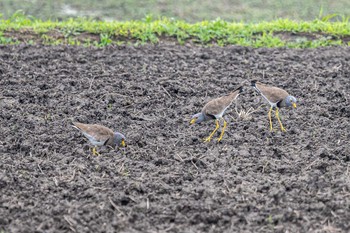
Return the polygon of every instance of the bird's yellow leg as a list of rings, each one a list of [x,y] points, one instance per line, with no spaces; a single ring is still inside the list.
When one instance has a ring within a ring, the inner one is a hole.
[[[272,132],[273,131],[272,124],[272,119],[271,115],[273,108],[271,107],[268,113],[269,120],[270,124],[270,131]]]
[[[204,142],[210,142],[211,139],[215,133],[219,128],[220,127],[219,122],[220,121],[216,120],[216,127],[213,132],[209,135],[210,136],[206,138],[205,137]]]
[[[224,124],[222,130],[222,131],[219,138],[218,137],[218,142],[220,142],[221,141],[224,134],[227,123],[224,118]]]
[[[92,151],[93,155],[97,156],[101,155],[97,152],[96,147],[93,147]]]
[[[279,117],[279,112],[278,108],[277,108],[275,113],[277,118],[280,125],[281,130],[282,132],[286,132],[286,130],[283,126],[281,121]]]

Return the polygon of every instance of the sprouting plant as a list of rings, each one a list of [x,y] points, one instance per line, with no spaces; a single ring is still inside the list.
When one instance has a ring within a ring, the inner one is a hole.
[[[124,169],[121,174],[124,176],[126,176],[126,177],[130,175],[130,172],[126,169]]]
[[[106,34],[102,33],[101,35],[100,33],[100,41],[99,45],[101,46],[105,46],[111,44],[112,42],[112,40],[108,34]]]
[[[73,28],[63,28],[61,31],[64,37],[67,38],[71,37],[72,36],[76,36],[80,33],[78,32]]]
[[[148,14],[148,16],[147,14],[143,20],[145,23],[151,23],[153,20],[153,15],[152,14]]]
[[[53,116],[49,113],[47,113],[44,117],[44,119],[46,122],[51,121],[53,120]]]
[[[12,40],[12,38],[4,37],[0,35],[0,44],[11,44]]]
[[[273,224],[273,220],[272,215],[269,215],[269,217],[267,219],[268,224],[272,225]]]
[[[129,170],[125,167],[125,163],[122,163],[122,164],[118,170],[119,173],[123,176],[129,176],[130,174]]]

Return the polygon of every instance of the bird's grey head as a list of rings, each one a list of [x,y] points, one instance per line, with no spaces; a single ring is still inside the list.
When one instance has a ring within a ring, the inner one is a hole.
[[[297,99],[293,96],[287,96],[285,100],[286,106],[288,107],[293,106],[295,108],[298,106],[296,105]]]
[[[118,132],[115,132],[114,137],[114,141],[116,145],[116,146],[121,147],[126,147],[125,136],[122,134]]]
[[[194,123],[198,124],[205,120],[205,115],[204,117],[203,113],[198,113],[194,115],[193,115],[191,119],[190,124],[194,124]]]

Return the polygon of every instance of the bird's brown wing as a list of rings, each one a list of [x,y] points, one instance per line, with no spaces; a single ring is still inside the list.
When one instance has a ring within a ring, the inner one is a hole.
[[[214,99],[210,101],[203,107],[202,112],[206,114],[207,115],[211,115],[213,116],[218,115],[228,106],[224,103],[226,103],[226,101],[222,99],[222,97],[216,99]]]
[[[96,141],[106,141],[112,137],[114,136],[114,134],[112,130],[104,126],[96,124],[85,124],[77,122],[73,122],[74,127],[75,126],[86,133],[95,138]]]
[[[232,101],[236,99],[239,94],[242,90],[241,87],[233,92],[225,96],[220,97],[212,100],[207,103],[203,108],[202,112],[203,112],[207,115],[214,115],[212,116],[218,115],[224,111],[232,102]]]
[[[255,85],[256,87],[261,93],[264,96],[272,103],[276,103],[286,98],[289,94],[284,90],[280,88],[276,87],[267,86],[264,84],[260,83],[256,83]]]

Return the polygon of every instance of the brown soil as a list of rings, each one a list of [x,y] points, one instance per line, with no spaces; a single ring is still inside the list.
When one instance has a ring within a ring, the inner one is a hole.
[[[288,232],[350,232],[350,155],[349,92],[350,48],[338,47],[303,50],[277,49],[253,49],[241,47],[209,48],[164,45],[137,47],[107,47],[102,49],[75,47],[21,46],[0,46],[0,198],[0,232]],[[214,121],[189,127],[189,119],[210,99],[227,93],[242,83],[246,84],[246,90],[237,101],[237,110],[253,108],[258,110],[246,119],[238,118],[233,105],[225,116],[229,126],[222,142],[203,143],[201,139],[208,135],[215,126]],[[283,109],[281,113],[287,133],[268,133],[267,105],[248,86],[250,79],[256,79],[285,88],[299,100],[297,110]],[[85,138],[70,125],[73,120],[89,123],[99,123],[126,134],[128,147],[118,151],[100,148],[101,157],[92,156]]]
[[[69,40],[79,42],[84,44],[88,42],[92,43],[95,42],[100,43],[100,35],[92,33],[76,31],[76,32],[58,30],[53,30],[43,33],[38,33],[28,29],[24,29],[22,30],[8,30],[3,32],[3,36],[6,38],[10,38],[12,42],[27,43],[36,44],[40,45],[41,44],[57,44],[59,41],[59,44],[68,44]],[[350,40],[350,36],[338,36],[321,33],[293,32],[275,31],[277,32],[272,33],[277,36],[282,40],[288,42],[297,42],[301,40],[306,41],[312,41],[325,39],[326,40],[341,40],[344,45],[347,45]],[[135,43],[138,41],[134,38],[121,36],[115,36],[111,36],[112,41],[117,42],[126,42]],[[167,36],[159,36],[159,42],[162,43],[162,42],[179,43],[175,37]],[[186,43],[195,44],[202,44],[198,39],[193,37],[186,40]],[[214,45],[217,44],[217,40],[213,40],[209,43]],[[263,34],[261,33],[256,33],[256,36]]]

